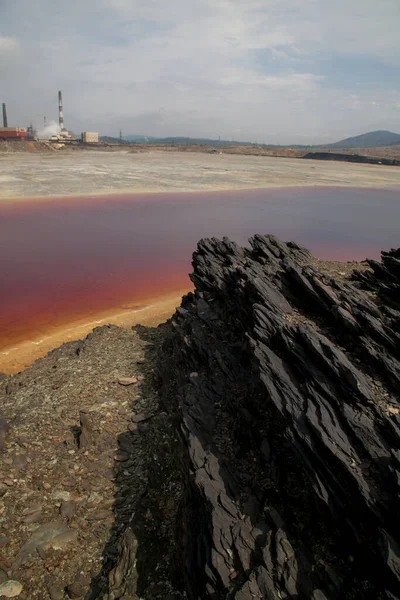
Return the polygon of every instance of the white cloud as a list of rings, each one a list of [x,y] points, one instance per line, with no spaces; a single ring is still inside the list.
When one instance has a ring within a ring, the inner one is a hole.
[[[0,56],[15,55],[19,48],[19,42],[15,37],[5,36],[0,35]]]
[[[15,68],[17,56],[19,55],[20,45],[18,39],[15,37],[8,36],[4,36],[0,34],[0,74],[4,74],[9,70]]]
[[[86,127],[115,135],[121,126],[125,133],[146,133],[150,135],[193,135],[231,137],[284,143],[325,141],[372,128],[398,128],[400,86],[389,85],[379,92],[373,84],[358,89],[354,72],[355,86],[342,85],[328,74],[313,72],[312,65],[320,55],[329,56],[338,52],[350,58],[364,58],[399,69],[398,36],[400,5],[399,0],[336,0],[334,4],[319,0],[173,0],[167,3],[162,0],[70,0],[67,4],[50,0],[19,0],[19,3],[0,4],[0,23],[4,23],[4,37],[0,26],[0,61],[9,113],[22,123],[56,116],[58,88],[63,88],[66,125],[77,131]]]

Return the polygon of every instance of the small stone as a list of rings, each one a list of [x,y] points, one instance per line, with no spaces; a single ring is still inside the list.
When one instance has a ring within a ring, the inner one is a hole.
[[[110,516],[110,512],[107,510],[99,510],[99,511],[92,513],[86,516],[86,519],[89,521],[97,520],[101,520],[105,519]]]
[[[76,507],[76,503],[72,500],[67,500],[69,501],[65,501],[61,504],[60,511],[61,516],[66,517],[64,518],[70,519],[72,518],[75,512]]]
[[[100,474],[106,479],[110,481],[112,481],[115,479],[115,475],[112,469],[106,469],[105,471]]]
[[[80,420],[81,432],[79,438],[79,448],[82,449],[86,448],[92,444],[92,426],[89,418],[87,413],[83,411],[80,411]]]
[[[59,500],[67,502],[67,501],[71,500],[71,493],[63,490],[55,490],[51,495],[51,497],[55,500]]]
[[[64,589],[61,587],[57,585],[52,585],[48,587],[48,590],[51,600],[63,600],[64,596]]]
[[[141,414],[133,414],[131,417],[131,421],[134,423],[138,423],[146,420],[150,418],[151,415],[147,415],[143,413],[139,413]]]
[[[7,572],[0,568],[0,584],[1,584],[8,581],[8,579]]]
[[[71,599],[84,597],[87,591],[87,589],[90,584],[90,579],[85,576],[81,574],[77,576],[75,581],[71,584],[66,586],[66,591],[68,595]]]
[[[75,487],[76,483],[75,479],[68,477],[61,481],[61,483],[66,487]]]
[[[127,461],[129,457],[127,454],[120,452],[114,456],[114,460],[118,462],[123,462]]]
[[[37,503],[24,509],[22,513],[24,516],[29,515],[38,511],[41,511],[42,507],[40,503]]]
[[[58,522],[48,522],[38,527],[32,534],[22,547],[12,566],[14,571],[27,562],[38,552],[46,553],[48,549],[61,550],[71,542],[75,541],[78,535],[77,531],[67,528],[62,524]]]
[[[42,515],[41,510],[39,510],[29,514],[24,518],[24,522],[27,524],[29,524],[36,523],[40,521]]]
[[[51,489],[51,485],[48,483],[43,483],[43,487],[45,490],[49,490]]]
[[[46,551],[51,548],[55,550],[61,550],[65,548],[69,543],[76,541],[78,536],[78,531],[70,530],[62,533],[50,540],[45,544],[41,547]]]
[[[137,377],[124,377],[118,379],[118,382],[120,385],[127,386],[137,383],[138,381]]]
[[[128,426],[128,430],[131,432],[136,432],[138,428],[137,424],[135,423],[129,423]]]
[[[5,582],[0,585],[0,597],[12,598],[16,597],[20,595],[23,589],[23,585],[19,582],[15,580],[10,580]]]
[[[89,496],[88,499],[88,503],[93,503],[95,504],[100,502],[103,500],[103,496],[96,492],[92,492]]]
[[[13,468],[13,469],[17,471],[24,469],[25,469],[28,463],[28,458],[26,454],[16,454],[12,462]]]

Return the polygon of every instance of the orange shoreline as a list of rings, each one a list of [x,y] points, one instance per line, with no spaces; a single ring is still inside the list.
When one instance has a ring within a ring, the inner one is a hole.
[[[73,321],[43,332],[40,337],[0,349],[0,372],[7,374],[14,374],[28,367],[37,359],[45,356],[48,352],[66,342],[82,339],[96,327],[108,324],[113,324],[123,327],[130,327],[139,323],[146,326],[156,326],[170,318],[181,303],[182,296],[188,293],[189,289],[183,289],[170,294],[153,299],[149,299],[147,304],[139,308],[123,310],[118,312],[109,310],[92,317]]]

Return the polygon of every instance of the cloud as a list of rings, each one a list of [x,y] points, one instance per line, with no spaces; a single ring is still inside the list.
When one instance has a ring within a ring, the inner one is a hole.
[[[0,73],[4,73],[8,70],[14,68],[16,64],[16,60],[19,53],[20,47],[19,41],[16,37],[6,36],[0,34]]]
[[[63,88],[66,125],[77,132],[86,128],[116,135],[121,127],[126,134],[216,136],[285,143],[296,142],[328,141],[372,128],[398,129],[400,90],[400,55],[398,51],[398,27],[400,23],[400,3],[396,0],[336,0],[334,4],[319,0],[173,0],[167,3],[162,0],[71,0],[65,4],[50,0],[21,0],[17,3],[0,4],[0,61],[10,116],[22,123],[56,117],[58,89]],[[363,66],[362,83],[359,74],[360,60]]]
[[[0,35],[0,55],[3,56],[15,55],[19,48],[19,43],[17,39],[13,37],[5,36]]]

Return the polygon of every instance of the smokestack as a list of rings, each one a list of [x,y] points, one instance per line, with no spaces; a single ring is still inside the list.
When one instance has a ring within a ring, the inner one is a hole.
[[[3,127],[6,128],[8,127],[8,122],[7,115],[6,104],[4,103],[2,104],[3,122]]]
[[[61,90],[59,91],[58,92],[59,110],[59,125],[62,131],[64,128],[63,109],[62,102],[62,94]]]

